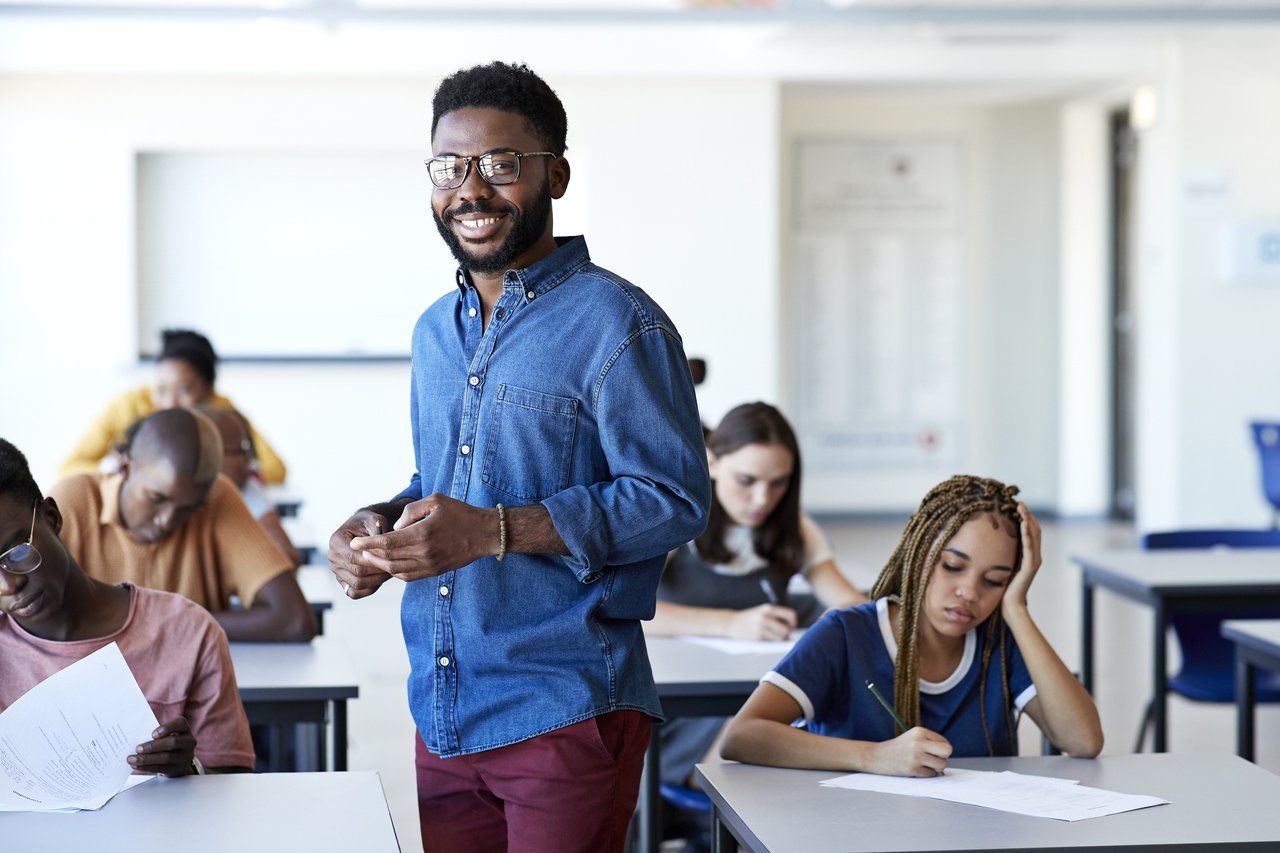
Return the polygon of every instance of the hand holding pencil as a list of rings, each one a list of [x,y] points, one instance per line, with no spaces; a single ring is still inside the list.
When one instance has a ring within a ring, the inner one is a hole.
[[[891,740],[879,743],[874,747],[872,767],[866,768],[867,772],[900,776],[929,777],[943,775],[953,748],[944,737],[928,729],[918,726],[907,730],[905,724],[874,684],[868,680],[866,686],[876,700],[893,719],[901,734]]]

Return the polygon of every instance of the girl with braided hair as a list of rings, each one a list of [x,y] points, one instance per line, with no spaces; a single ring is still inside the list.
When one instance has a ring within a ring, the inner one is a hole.
[[[926,494],[872,590],[872,603],[827,614],[762,682],[730,725],[721,751],[724,758],[774,766],[917,776],[940,775],[950,757],[1017,754],[1015,714],[1025,711],[1055,746],[1073,757],[1094,757],[1102,747],[1102,728],[1092,699],[1058,657],[1028,613],[1027,592],[1041,564],[1040,526],[1028,508],[1015,499],[1018,489],[992,479],[963,475],[946,480]],[[880,706],[866,682],[872,682],[893,707],[898,721]],[[805,728],[790,725],[803,718]]]

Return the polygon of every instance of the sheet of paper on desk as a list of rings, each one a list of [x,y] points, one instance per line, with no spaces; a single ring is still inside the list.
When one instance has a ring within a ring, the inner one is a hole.
[[[22,696],[0,715],[0,811],[51,811],[71,809],[97,809],[130,784],[131,769],[126,760],[139,743],[149,740],[158,723],[117,645],[112,643],[51,676]]]
[[[822,786],[931,798],[995,809],[1014,813],[1066,821],[1076,821],[1166,804],[1170,801],[1151,796],[1126,794],[1080,785],[1073,780],[1021,774],[1009,771],[990,772],[948,768],[943,776],[923,779],[857,773],[822,782]]]
[[[696,636],[684,636],[679,639],[692,643],[715,649],[723,653],[736,655],[757,654],[773,654],[780,658],[792,649],[795,643],[795,636],[791,639],[783,641],[758,641],[729,638]]]

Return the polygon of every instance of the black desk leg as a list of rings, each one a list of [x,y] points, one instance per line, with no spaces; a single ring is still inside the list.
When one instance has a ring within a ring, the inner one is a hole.
[[[651,727],[650,739],[646,754],[639,799],[639,840],[641,853],[657,853],[662,840],[662,821],[660,783],[661,775],[660,736],[661,726],[656,724]]]
[[[736,842],[723,819],[718,808],[713,806],[711,818],[712,824],[712,853],[734,853],[737,849]]]
[[[320,772],[325,772],[328,768],[328,761],[327,756],[329,735],[327,726],[323,723],[319,723],[314,726],[314,746],[316,757],[315,771]]]
[[[1255,689],[1255,669],[1246,659],[1238,645],[1236,649],[1235,665],[1237,720],[1237,755],[1249,761],[1254,761],[1255,709],[1256,698]]]
[[[284,732],[285,726],[278,722],[269,726],[269,737],[268,741],[270,752],[268,760],[268,772],[284,772],[286,769],[284,760],[286,751]]]
[[[1082,569],[1081,608],[1081,662],[1082,684],[1089,693],[1093,693],[1094,631],[1094,614],[1095,590],[1086,574]]]
[[[342,772],[347,770],[348,760],[347,721],[347,706],[345,698],[332,702],[333,716],[333,763],[335,771]],[[323,769],[324,764],[322,752],[321,766]]]
[[[1153,645],[1153,703],[1154,715],[1153,752],[1159,753],[1167,751],[1167,714],[1168,710],[1167,695],[1167,662],[1166,657],[1168,620],[1162,600],[1157,601],[1153,608],[1154,624]]]

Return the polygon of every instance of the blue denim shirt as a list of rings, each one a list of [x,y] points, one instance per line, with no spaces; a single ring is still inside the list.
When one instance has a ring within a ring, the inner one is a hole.
[[[710,501],[710,485],[698,411],[681,339],[665,313],[639,288],[591,263],[583,237],[557,239],[558,250],[526,269],[508,271],[488,329],[482,331],[481,299],[462,271],[457,288],[422,314],[414,330],[411,413],[417,472],[399,497],[419,498],[435,491],[476,506],[544,504],[570,555],[508,554],[503,562],[485,557],[459,570],[408,584],[400,613],[411,665],[409,704],[419,731],[430,751],[446,757],[502,747],[612,710],[633,709],[661,716],[640,622],[654,615],[656,591],[666,553],[703,532]]]

